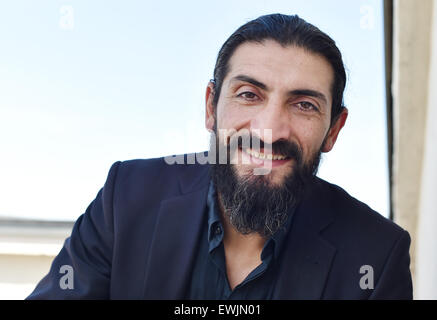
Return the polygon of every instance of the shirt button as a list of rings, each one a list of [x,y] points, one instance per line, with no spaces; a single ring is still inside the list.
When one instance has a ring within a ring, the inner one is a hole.
[[[218,235],[220,235],[222,232],[222,228],[219,226],[217,226],[215,230],[215,234]]]

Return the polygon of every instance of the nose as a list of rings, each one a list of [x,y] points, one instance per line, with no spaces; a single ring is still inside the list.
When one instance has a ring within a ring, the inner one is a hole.
[[[277,99],[271,99],[258,113],[251,121],[251,132],[257,132],[257,135],[266,143],[272,143],[281,139],[289,140],[291,127],[289,121],[289,115],[284,105]]]

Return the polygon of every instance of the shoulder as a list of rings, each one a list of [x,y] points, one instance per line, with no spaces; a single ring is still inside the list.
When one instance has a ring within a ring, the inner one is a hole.
[[[191,160],[195,154],[182,154],[146,159],[135,159],[115,162],[110,169],[106,185],[110,184],[115,197],[125,200],[131,200],[138,201],[138,199],[149,200],[156,200],[179,195],[185,185],[198,180],[208,172],[208,166],[197,163],[193,163]]]
[[[163,179],[168,182],[172,181],[185,171],[188,170],[188,166],[190,166],[186,160],[181,160],[175,163],[174,159],[185,159],[191,154],[181,154],[179,155],[174,155],[144,159],[135,159],[115,162],[111,168],[111,172],[115,166],[115,169],[118,182],[130,183],[134,182],[151,183],[162,181]]]
[[[379,213],[371,208],[366,204],[352,196],[339,186],[317,178],[317,186],[322,194],[324,204],[328,207],[334,217],[334,221],[331,228],[332,238],[336,238],[333,233],[341,231],[343,235],[360,243],[364,243],[378,245],[382,243],[393,244],[402,237],[409,237],[407,232],[393,221],[383,216]]]
[[[325,210],[320,211],[331,216],[331,223],[321,230],[320,236],[335,249],[335,258],[330,272],[331,276],[327,284],[326,299],[337,298],[340,289],[360,299],[372,297],[377,299],[402,297],[402,299],[411,297],[411,283],[409,249],[411,239],[407,231],[355,198],[338,186],[319,179],[317,183],[318,195]],[[364,268],[371,268],[374,279],[374,290],[363,290],[360,282],[365,272]],[[340,279],[344,286],[340,284]]]

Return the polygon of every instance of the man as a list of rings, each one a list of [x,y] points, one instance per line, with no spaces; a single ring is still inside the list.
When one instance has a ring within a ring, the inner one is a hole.
[[[342,104],[346,77],[341,55],[333,40],[315,27],[296,16],[274,14],[260,17],[243,25],[226,41],[219,53],[212,79],[206,88],[206,127],[212,133],[209,153],[120,162],[113,165],[103,188],[85,212],[76,222],[71,235],[54,261],[48,274],[28,298],[34,299],[267,299],[412,299],[409,253],[410,238],[407,232],[349,195],[340,188],[315,177],[321,153],[330,151],[347,119],[348,111]]]

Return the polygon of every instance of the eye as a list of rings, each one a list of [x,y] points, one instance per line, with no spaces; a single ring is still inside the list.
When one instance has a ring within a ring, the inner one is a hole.
[[[313,104],[307,101],[303,101],[298,103],[297,104],[299,108],[299,109],[305,112],[318,111],[318,108]]]
[[[242,97],[246,100],[253,101],[256,97],[257,99],[257,95],[252,92],[248,91],[241,93],[236,96],[238,97]]]

